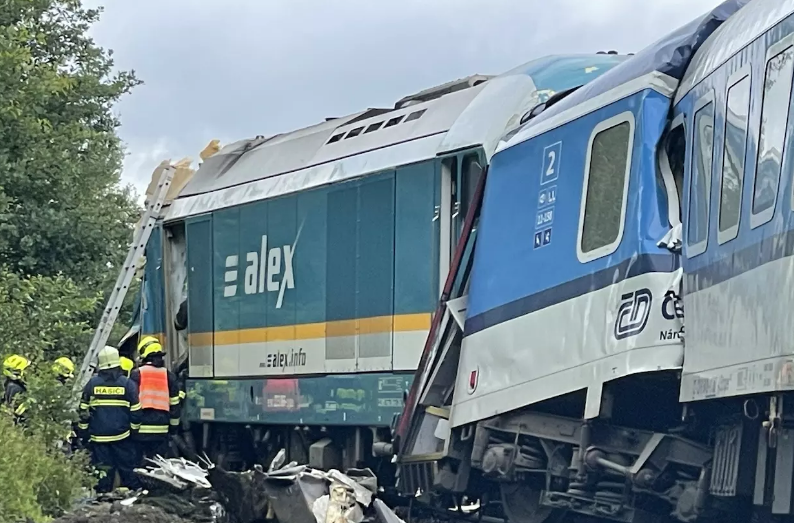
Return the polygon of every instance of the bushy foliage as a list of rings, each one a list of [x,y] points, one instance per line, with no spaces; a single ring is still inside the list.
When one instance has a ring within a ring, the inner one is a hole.
[[[101,295],[97,293],[87,296],[72,280],[60,275],[52,277],[42,276],[24,277],[0,268],[0,339],[2,343],[2,352],[6,355],[14,353],[23,354],[34,361],[51,361],[64,354],[75,359],[81,357],[90,339],[91,329],[88,319],[100,302]]]
[[[27,391],[24,398],[24,423],[15,426],[11,412],[0,411],[0,440],[4,448],[0,456],[0,522],[25,520],[43,521],[68,509],[83,488],[91,485],[87,456],[79,453],[68,458],[62,451],[77,415],[69,406],[70,384],[61,384],[52,370],[52,361],[63,353],[78,361],[92,333],[89,324],[80,318],[95,307],[98,297],[85,297],[71,280],[62,276],[48,277],[42,276],[24,277],[0,268],[0,338],[3,342],[3,358],[12,353],[24,354],[34,363],[26,373]]]
[[[87,472],[87,457],[81,453],[69,457],[49,443],[44,436],[35,432],[24,431],[15,425],[9,415],[0,415],[0,439],[4,451],[0,454],[0,478],[4,484],[0,491],[0,523],[15,523],[28,520],[37,522],[46,521],[48,517],[56,516],[69,509],[75,499],[84,489],[92,487],[92,478]]]
[[[67,456],[59,446],[67,436],[75,414],[68,407],[69,386],[59,384],[51,371],[52,360],[67,354],[79,366],[125,253],[139,211],[130,189],[119,186],[123,148],[115,132],[119,123],[111,110],[116,101],[138,83],[131,72],[114,72],[110,53],[96,46],[86,32],[100,12],[82,8],[80,0],[4,0],[0,5],[0,357],[21,353],[35,363],[27,375],[25,423],[16,426],[10,412],[0,412],[0,522],[43,521],[68,509],[82,488],[91,484],[86,455]],[[129,316],[131,295],[123,312]]]

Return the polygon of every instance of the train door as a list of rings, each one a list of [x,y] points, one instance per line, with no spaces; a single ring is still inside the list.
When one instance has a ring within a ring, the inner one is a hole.
[[[430,317],[438,302],[437,267],[437,257],[441,244],[439,240],[439,214],[437,204],[440,160],[432,160],[399,167],[395,172],[394,207],[394,313],[395,320],[392,367],[394,371],[415,370],[421,354],[430,324]]]
[[[441,162],[439,203],[437,204],[438,214],[437,212],[439,237],[438,276],[438,294],[441,294],[451,261],[453,236],[452,232],[454,219],[453,214],[454,203],[453,196],[453,187],[458,177],[458,159],[455,155],[446,158]]]
[[[356,354],[356,368],[359,372],[388,370],[392,369],[393,333],[399,326],[395,325],[394,310],[394,266],[395,176],[393,170],[362,179],[357,191],[357,213],[355,279]]]
[[[483,161],[481,151],[474,151],[447,157],[442,162],[441,176],[440,231],[439,289],[442,289],[463,228],[464,222],[480,177],[483,171]]]
[[[453,254],[461,235],[466,216],[471,205],[478,182],[483,170],[482,166],[484,163],[479,151],[463,155],[460,159],[460,165],[459,174],[455,188],[455,209],[454,207],[455,233],[452,244]]]
[[[167,344],[167,353],[172,366],[178,367],[186,361],[188,355],[187,350],[187,267],[185,233],[185,224],[180,222],[163,228],[164,235],[163,258],[163,284],[165,295],[165,337]]]
[[[163,264],[163,230],[162,225],[158,224],[153,229],[145,251],[146,260],[141,292],[140,315],[141,319],[140,328],[141,336],[154,336],[164,343],[166,314],[165,303],[165,296],[163,284],[164,277]]]
[[[196,378],[205,378],[214,376],[213,281],[212,215],[204,215],[186,221],[188,302],[188,326],[189,376]]]

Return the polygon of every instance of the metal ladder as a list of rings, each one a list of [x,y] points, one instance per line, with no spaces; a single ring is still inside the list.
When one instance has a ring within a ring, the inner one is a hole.
[[[134,233],[131,246],[99,323],[75,381],[72,393],[72,402],[77,402],[83,389],[94,373],[98,353],[106,344],[119,313],[136,270],[137,264],[144,254],[146,246],[159,216],[176,170],[174,166],[168,166],[163,171],[158,182],[158,186],[147,205],[139,226]]]

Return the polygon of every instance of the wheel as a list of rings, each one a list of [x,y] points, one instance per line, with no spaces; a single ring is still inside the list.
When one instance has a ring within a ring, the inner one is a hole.
[[[540,507],[540,501],[541,491],[521,483],[502,483],[500,489],[502,507],[504,514],[510,523],[553,523],[560,519],[561,511],[546,507]]]

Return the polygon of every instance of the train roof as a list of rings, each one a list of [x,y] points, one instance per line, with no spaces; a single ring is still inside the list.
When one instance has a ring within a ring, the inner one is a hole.
[[[794,13],[794,0],[753,0],[718,28],[697,51],[678,89],[675,102],[677,103],[693,88],[734,55],[782,20]]]
[[[169,207],[165,219],[170,221],[227,207],[270,198],[425,160],[456,151],[481,145],[489,157],[506,130],[517,124],[524,112],[561,88],[585,83],[624,60],[625,56],[613,54],[554,55],[537,59],[497,76],[474,75],[419,92],[401,99],[391,108],[373,108],[339,118],[333,118],[306,128],[287,133],[239,141],[226,146],[204,162]]]
[[[750,0],[727,0],[712,10],[648,46],[627,60],[591,82],[583,86],[527,122],[523,127],[506,136],[496,151],[508,148],[532,138],[632,94],[647,89],[653,89],[669,97],[673,96],[680,79],[684,76],[693,54],[722,23]]]

